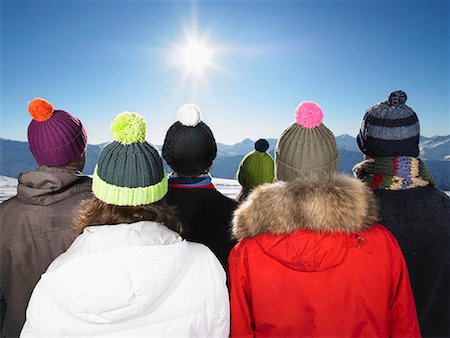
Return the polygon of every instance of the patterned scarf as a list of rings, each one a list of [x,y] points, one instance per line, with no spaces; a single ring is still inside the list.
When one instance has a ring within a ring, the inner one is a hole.
[[[209,175],[202,175],[197,177],[189,178],[183,177],[179,177],[174,174],[170,174],[168,179],[169,187],[171,188],[194,189],[211,189],[215,190],[215,186],[212,183],[212,177]]]
[[[430,186],[434,187],[435,183],[430,174],[429,174],[423,161],[414,157],[399,156],[397,157],[385,157],[365,160],[358,164],[353,169],[354,175],[361,180],[368,186],[373,189],[394,190],[404,190],[419,187]]]

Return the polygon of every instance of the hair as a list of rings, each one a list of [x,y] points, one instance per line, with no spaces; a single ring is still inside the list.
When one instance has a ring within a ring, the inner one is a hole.
[[[151,204],[139,206],[120,206],[108,204],[95,197],[82,201],[80,210],[74,221],[74,230],[77,235],[81,234],[86,227],[91,226],[109,225],[125,223],[127,224],[142,221],[152,221],[162,223],[170,229],[179,233],[182,231],[182,225],[180,221],[175,215],[173,208],[167,205],[165,198],[159,201]]]
[[[251,189],[249,189],[242,187],[240,191],[236,197],[236,200],[239,202],[243,202],[247,197],[251,191]]]

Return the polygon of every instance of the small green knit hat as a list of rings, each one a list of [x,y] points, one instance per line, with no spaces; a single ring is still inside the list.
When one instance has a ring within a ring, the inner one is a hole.
[[[146,133],[146,123],[143,117],[136,113],[125,112],[118,115],[112,123],[112,133],[114,141],[106,146],[102,151],[94,171],[92,188],[94,195],[105,203],[121,206],[134,206],[151,204],[160,200],[165,196],[168,190],[167,176],[164,171],[162,161],[156,148],[145,141]]]
[[[248,189],[249,190],[259,185],[266,183],[272,183],[275,177],[274,172],[274,162],[271,156],[267,152],[269,145],[266,139],[260,139],[255,142],[255,150],[247,154],[242,160],[237,171],[236,176],[237,179],[244,189]]]
[[[338,154],[334,134],[322,123],[323,117],[323,113],[319,105],[313,102],[304,101],[300,103],[295,111],[295,115],[296,121],[283,131],[277,143],[275,160],[276,162],[276,176],[279,181],[292,181],[299,177],[325,179],[330,177],[336,174],[338,170]]]

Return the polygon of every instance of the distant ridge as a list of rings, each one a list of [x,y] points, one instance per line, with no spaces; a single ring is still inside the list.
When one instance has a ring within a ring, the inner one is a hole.
[[[424,159],[439,188],[443,190],[450,190],[450,135],[445,136],[421,137],[419,146],[422,160]],[[0,138],[0,175],[11,177],[17,177],[22,172],[33,170],[36,168],[36,163],[28,148],[28,143],[19,141],[7,140]],[[243,156],[254,149],[254,141],[250,139],[246,139],[233,145],[218,143],[218,155],[212,166],[211,172],[214,177],[218,177],[230,179],[235,178],[235,174],[238,166]],[[340,158],[339,165],[339,171],[352,174],[352,169],[354,165],[362,160],[363,156],[358,147],[354,137],[346,134],[336,136],[336,141]],[[107,143],[103,143],[98,145],[88,145],[86,163],[84,172],[87,174],[92,174],[99,155],[102,149]],[[273,156],[277,140],[272,138],[268,138],[269,146],[269,153]],[[169,173],[170,169],[166,165],[166,169]],[[160,151],[162,146],[157,146]]]

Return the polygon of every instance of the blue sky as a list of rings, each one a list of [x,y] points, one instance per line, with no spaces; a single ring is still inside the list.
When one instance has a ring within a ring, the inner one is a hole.
[[[57,108],[68,111],[82,119],[87,128],[90,143],[99,143],[111,140],[109,126],[115,115],[124,110],[140,112],[148,122],[147,140],[161,145],[167,128],[174,122],[177,109],[187,101],[198,105],[219,142],[234,143],[246,138],[277,137],[293,120],[293,111],[299,102],[309,100],[319,103],[325,112],[324,123],[337,135],[345,133],[356,135],[362,116],[368,107],[385,99],[390,90],[403,89],[408,95],[407,103],[418,113],[423,136],[449,134],[449,3],[444,1],[215,1],[211,2],[157,1],[1,1],[1,137],[26,141],[26,132],[30,117],[27,111],[28,102],[35,97],[44,97]],[[205,69],[203,79],[195,73],[184,76],[182,67],[172,67],[169,61],[179,57],[175,46],[185,44],[187,34],[192,36],[195,27],[195,36],[205,38],[215,51],[210,59],[221,69]]]

